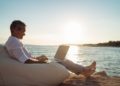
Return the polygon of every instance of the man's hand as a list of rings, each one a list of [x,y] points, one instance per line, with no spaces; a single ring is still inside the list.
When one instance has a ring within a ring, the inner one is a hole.
[[[41,62],[45,62],[49,59],[44,55],[42,55],[38,57],[35,58]]]
[[[41,56],[32,58],[31,58],[25,61],[25,63],[29,63],[27,64],[31,63],[29,64],[38,63],[47,63],[45,62],[49,59],[44,55]]]

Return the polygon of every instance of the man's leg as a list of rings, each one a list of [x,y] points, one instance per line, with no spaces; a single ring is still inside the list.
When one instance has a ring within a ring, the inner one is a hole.
[[[84,67],[81,65],[79,65],[67,59],[60,61],[59,63],[63,65],[69,70],[72,72],[76,73],[74,74],[78,74],[82,73],[83,69],[84,71]]]
[[[67,59],[63,60],[58,60],[60,59],[56,60],[61,64],[63,65],[72,72],[74,72],[76,74],[82,74],[86,76],[87,77],[94,73],[96,68],[96,62],[94,62],[90,65],[85,67],[81,65],[75,63]]]

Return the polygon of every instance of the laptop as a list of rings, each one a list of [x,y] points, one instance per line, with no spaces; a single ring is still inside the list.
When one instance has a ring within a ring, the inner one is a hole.
[[[51,62],[61,62],[59,61],[64,60],[67,53],[69,49],[69,46],[65,45],[60,45],[57,50],[56,55],[55,53],[54,60]],[[46,64],[47,63],[50,63],[51,61],[52,60],[47,60]]]
[[[56,59],[64,60],[69,48],[69,46],[65,45],[60,45],[59,48],[58,48],[56,53],[54,57]]]

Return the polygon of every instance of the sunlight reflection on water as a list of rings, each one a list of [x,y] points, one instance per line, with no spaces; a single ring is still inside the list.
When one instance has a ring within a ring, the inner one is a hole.
[[[68,53],[66,57],[68,59],[76,63],[83,65],[85,63],[83,63],[85,59],[86,58],[82,58],[78,55],[82,54],[82,52],[80,52],[80,47],[78,46],[70,46]]]

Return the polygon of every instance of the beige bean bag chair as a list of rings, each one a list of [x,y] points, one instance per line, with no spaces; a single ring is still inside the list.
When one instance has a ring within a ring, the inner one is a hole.
[[[0,86],[56,86],[65,80],[69,75],[69,73],[66,68],[58,63],[52,62],[48,64],[24,64],[10,58],[10,57],[7,53],[4,47],[0,45]]]

